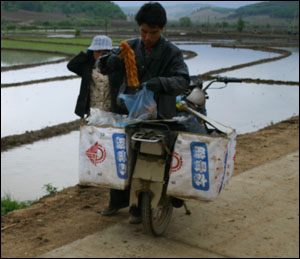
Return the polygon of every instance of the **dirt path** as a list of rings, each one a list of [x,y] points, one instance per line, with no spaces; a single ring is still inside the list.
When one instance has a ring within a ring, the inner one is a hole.
[[[12,212],[1,218],[1,237],[1,257],[22,257],[26,258],[38,256],[46,252],[70,243],[91,234],[104,230],[120,221],[125,220],[128,216],[127,210],[113,217],[103,217],[98,213],[107,205],[108,197],[108,190],[104,188],[88,187],[90,188],[82,188],[78,186],[74,186],[66,189],[54,195],[45,197],[27,209]],[[299,117],[297,116],[253,133],[239,135],[237,139],[237,151],[235,175],[239,174],[247,170],[275,159],[299,149]]]
[[[59,248],[38,256],[38,258],[119,258],[123,257],[132,258],[272,258],[299,258],[299,151],[296,151],[265,164],[254,168],[233,178],[229,186],[224,189],[219,197],[212,202],[203,202],[188,200],[187,205],[192,214],[186,215],[183,208],[173,210],[172,218],[168,228],[162,237],[156,238],[148,234],[144,233],[142,224],[134,226],[128,223],[128,219],[126,218],[113,226]],[[125,216],[126,211],[120,211]]]

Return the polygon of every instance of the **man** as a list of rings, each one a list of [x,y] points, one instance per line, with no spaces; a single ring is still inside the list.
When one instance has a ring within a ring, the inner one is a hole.
[[[146,82],[146,87],[150,90],[154,92],[154,98],[157,104],[158,113],[157,117],[163,119],[170,119],[176,115],[176,96],[184,93],[187,89],[189,85],[189,74],[187,66],[184,62],[182,53],[175,45],[165,39],[162,33],[167,21],[166,13],[163,7],[158,3],[154,3],[150,2],[142,6],[136,16],[135,19],[139,27],[141,37],[136,39],[128,40],[128,43],[135,52],[138,75],[140,84]],[[109,207],[102,212],[102,215],[109,216],[115,214],[121,208],[129,206],[129,190],[123,191],[111,190]],[[107,61],[107,66],[113,71],[120,70],[125,77],[124,63],[120,62],[117,55],[111,55]],[[130,208],[131,216],[130,223],[140,223],[140,208]],[[127,87],[125,79],[119,89],[128,93],[134,87]],[[121,102],[117,100],[118,112],[122,113],[127,111]]]

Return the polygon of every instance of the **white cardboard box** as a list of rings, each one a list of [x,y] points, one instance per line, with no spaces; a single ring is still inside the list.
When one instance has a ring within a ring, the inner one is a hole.
[[[102,127],[86,125],[80,127],[79,167],[79,182],[83,185],[99,185],[115,189],[125,190],[129,183],[129,179],[127,171],[128,157],[127,139],[125,132],[125,128]]]
[[[224,134],[224,136],[217,136],[204,135],[181,132],[179,134],[175,144],[170,172],[170,177],[167,192],[168,195],[185,199],[210,200],[215,199],[227,183],[228,184],[233,172],[235,155],[236,135],[235,131],[233,130],[228,134]]]

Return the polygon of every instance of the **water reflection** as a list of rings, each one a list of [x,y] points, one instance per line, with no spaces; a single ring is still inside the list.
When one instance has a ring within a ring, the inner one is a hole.
[[[237,133],[240,134],[256,131],[273,123],[275,123],[296,115],[299,115],[299,86],[285,86],[248,84],[230,83],[225,89],[208,89],[209,98],[207,104],[208,116],[224,124],[236,129]],[[220,83],[216,83],[213,87],[224,86]]]
[[[42,187],[46,184],[50,183],[59,190],[66,187],[78,184],[78,160],[79,154],[78,150],[79,144],[79,132],[76,131],[64,136],[54,137],[48,140],[39,141],[32,145],[25,145],[19,148],[16,148],[6,152],[1,152],[1,198],[6,194],[10,194],[14,199],[21,200],[33,200],[45,195],[46,193]]]
[[[76,102],[79,91],[80,79],[74,79],[57,82],[58,81],[30,85],[19,87],[1,88],[1,137],[16,134],[20,134],[30,130],[37,130],[47,126],[51,126],[66,122],[72,121],[78,119],[74,112]]]
[[[222,76],[236,77],[241,78],[251,78],[256,79],[256,78],[268,80],[289,81],[294,81],[299,82],[299,52],[294,48],[285,48],[293,53],[293,54],[286,58],[279,60],[275,62],[270,62],[249,67],[227,72],[222,74]]]
[[[27,68],[13,71],[1,72],[1,84],[8,84],[22,82],[27,81],[38,80],[48,78],[53,78],[57,77],[75,75],[66,68],[67,62],[61,62],[63,63],[44,65],[40,66],[31,68]]]
[[[13,50],[1,50],[1,67],[29,64],[34,64],[59,60],[64,58],[66,57],[59,56],[55,56],[52,54],[34,52],[30,52]]]
[[[185,61],[189,68],[189,73],[192,75],[196,75],[205,73],[209,71],[218,69],[225,68],[240,64],[247,63],[267,58],[271,58],[279,56],[279,54],[260,51],[255,50],[241,49],[219,48],[213,48],[209,45],[183,45],[179,48],[196,52],[199,55],[194,58]]]

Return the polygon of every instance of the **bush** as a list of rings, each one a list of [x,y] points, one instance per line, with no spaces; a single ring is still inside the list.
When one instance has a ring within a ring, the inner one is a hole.
[[[48,194],[50,195],[56,193],[57,191],[57,187],[55,187],[50,183],[46,184],[43,186],[43,189],[45,189],[47,193]]]
[[[181,19],[180,17],[179,23],[180,21],[180,26],[186,27],[190,27],[192,26],[192,22],[190,18],[188,17],[182,17]]]
[[[6,30],[16,30],[17,26],[15,24],[9,23],[5,25],[4,28]]]
[[[79,37],[81,35],[81,31],[78,27],[75,31],[75,37]]]
[[[245,24],[244,19],[243,21],[242,17],[239,17],[237,24],[237,28],[238,32],[242,32],[244,30]]]
[[[25,208],[31,206],[34,201],[26,201],[20,202],[13,200],[12,199],[7,193],[4,197],[5,198],[1,198],[1,217],[9,212],[16,210]]]

